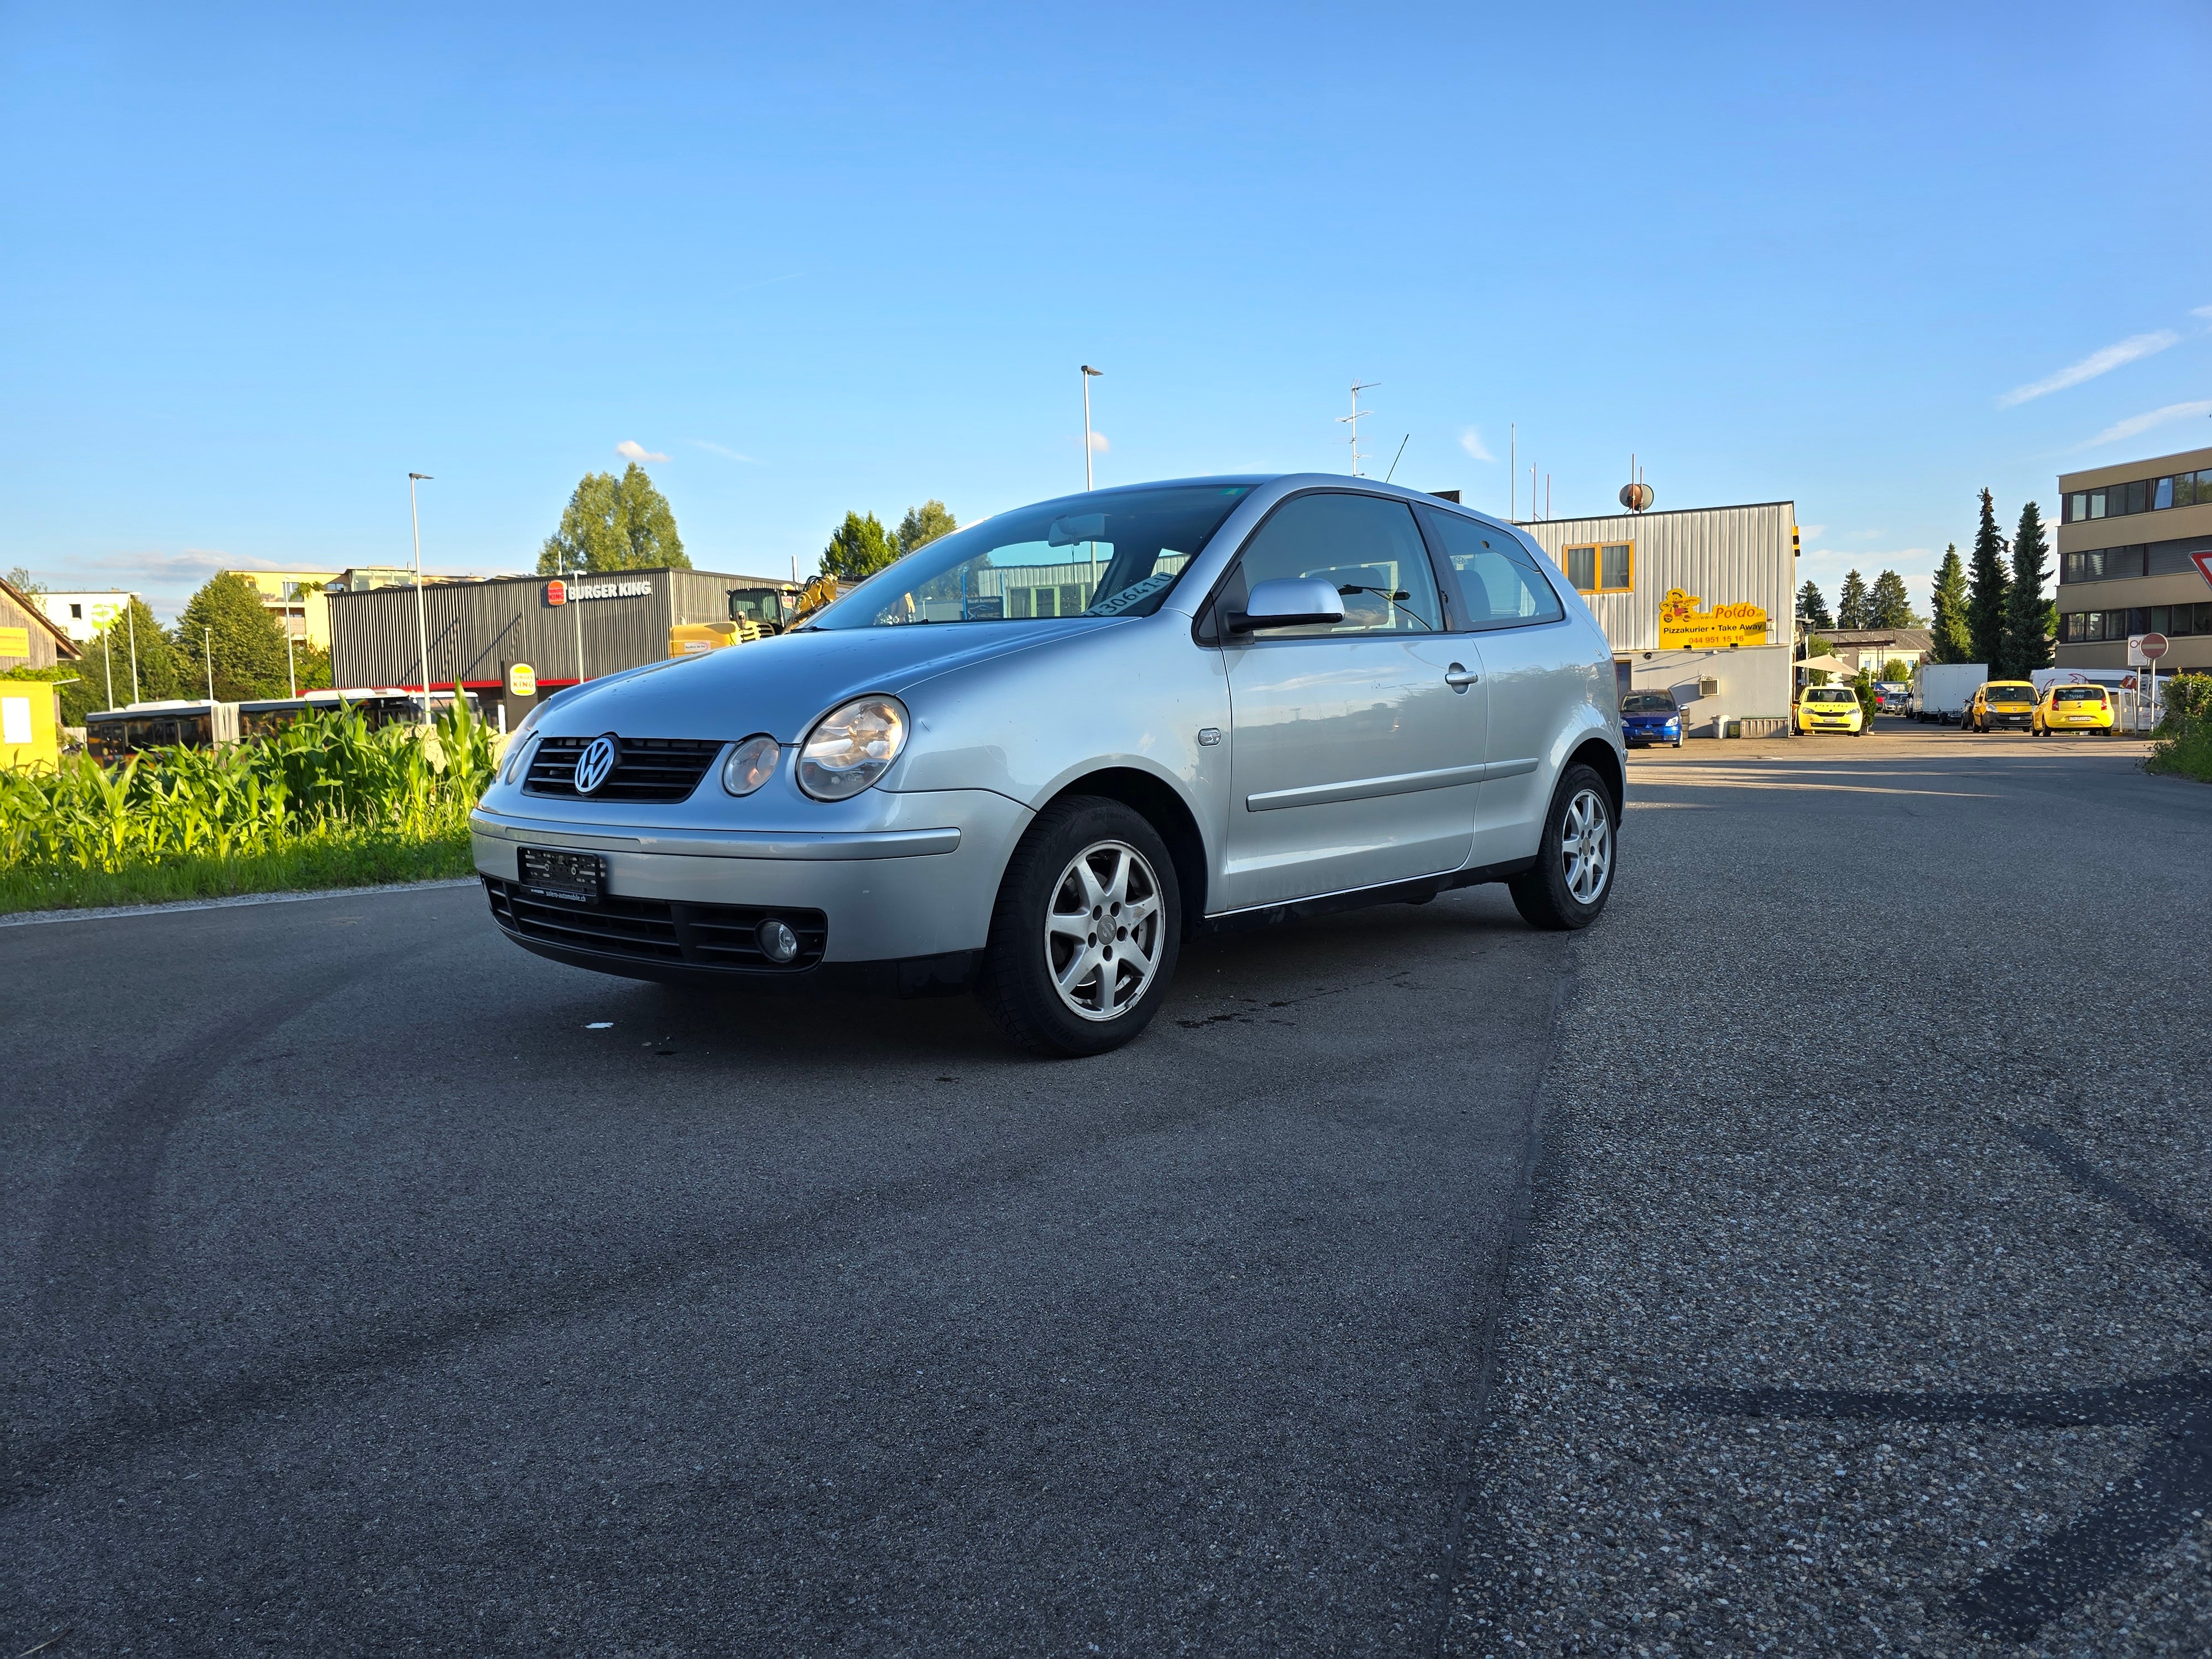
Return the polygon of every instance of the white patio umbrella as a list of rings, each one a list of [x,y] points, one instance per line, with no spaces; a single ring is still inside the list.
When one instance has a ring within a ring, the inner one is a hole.
[[[1832,654],[1825,654],[1820,656],[1806,659],[1794,665],[1800,669],[1822,672],[1848,677],[1856,672],[1854,669]]]

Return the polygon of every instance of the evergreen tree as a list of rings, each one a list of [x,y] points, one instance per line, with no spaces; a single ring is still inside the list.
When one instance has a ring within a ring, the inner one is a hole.
[[[2004,630],[2004,678],[2027,679],[2034,670],[2051,666],[2053,654],[2049,629],[2051,605],[2044,597],[2044,585],[2048,577],[2047,547],[2037,504],[2031,500],[2023,507],[2012,546],[2011,575]]]
[[[1923,626],[1922,619],[1913,611],[1903,577],[1892,569],[1881,571],[1869,590],[1868,608],[1869,617],[1867,626],[1878,629],[1911,629]]]
[[[1807,580],[1799,591],[1796,605],[1799,617],[1810,627],[1832,628],[1835,624],[1828,611],[1824,596],[1814,582]]]
[[[283,630],[252,583],[239,575],[223,574],[214,577],[192,596],[180,616],[174,636],[185,697],[206,696],[210,659],[215,696],[221,702],[284,696],[289,691],[286,649]]]
[[[666,567],[690,568],[670,505],[642,468],[632,461],[619,480],[605,472],[586,475],[575,489],[555,532],[544,542],[537,568],[542,574],[580,570],[594,572]]]
[[[957,520],[942,501],[933,498],[919,507],[909,507],[899,525],[896,538],[898,552],[902,556],[957,529]]]
[[[1863,629],[1875,625],[1871,622],[1869,590],[1860,573],[1854,568],[1847,573],[1840,593],[1836,614],[1838,627],[1844,629]]]
[[[1996,527],[1992,495],[1986,487],[1980,494],[1979,522],[1970,562],[1965,618],[1971,654],[1966,660],[1986,664],[1994,677],[2004,658],[2004,633],[2009,580],[2006,567],[2007,547]]]
[[[1931,630],[1933,634],[1932,660],[1937,663],[1961,663],[1972,660],[1972,643],[1966,620],[1966,592],[1965,571],[1954,543],[1947,546],[1947,551],[1933,582]]]
[[[64,724],[82,725],[85,713],[110,708],[110,669],[114,707],[123,707],[133,702],[172,699],[191,695],[174,645],[143,599],[133,597],[124,614],[118,614],[102,633],[84,645],[82,659],[70,668],[79,683],[60,687]],[[136,697],[132,672],[134,636],[137,664]]]
[[[873,513],[864,517],[849,510],[822,556],[820,568],[825,573],[846,581],[857,581],[890,564],[899,555],[899,549]]]

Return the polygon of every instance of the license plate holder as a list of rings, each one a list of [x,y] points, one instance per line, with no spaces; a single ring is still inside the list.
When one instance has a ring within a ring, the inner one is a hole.
[[[519,849],[520,885],[532,896],[555,902],[580,906],[598,906],[605,895],[606,866],[603,855],[566,849],[525,847]]]

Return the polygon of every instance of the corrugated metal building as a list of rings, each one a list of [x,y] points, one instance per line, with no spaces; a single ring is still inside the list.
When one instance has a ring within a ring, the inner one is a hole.
[[[1686,711],[1692,735],[1717,736],[1717,722],[1741,720],[1744,736],[1788,731],[1793,687],[1796,523],[1793,501],[1523,522],[1520,526],[1559,563],[1591,610],[1613,649],[1620,689],[1671,691]]]
[[[666,657],[672,625],[729,619],[728,593],[738,588],[782,586],[785,580],[674,568],[588,574],[567,580],[532,575],[427,584],[422,590],[428,638],[429,678],[437,687],[459,684],[484,694],[486,710],[504,691],[508,667],[522,662],[533,667],[539,688],[549,690]],[[407,585],[329,594],[333,681],[339,686],[421,688],[416,588]],[[529,702],[506,700],[511,721]]]

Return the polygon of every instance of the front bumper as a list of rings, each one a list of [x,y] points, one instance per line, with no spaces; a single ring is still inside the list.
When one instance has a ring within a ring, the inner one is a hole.
[[[481,875],[504,884],[517,882],[520,847],[565,847],[604,856],[609,897],[721,911],[819,913],[824,932],[821,968],[955,956],[983,947],[1004,866],[1030,815],[1027,807],[992,792],[970,790],[886,796],[886,822],[903,826],[867,830],[738,830],[591,822],[476,808],[471,820],[474,863]],[[541,953],[579,961],[578,952],[611,958],[580,963],[612,971],[672,976],[795,977],[815,970],[720,966],[623,945],[619,938],[571,939],[566,945],[518,929],[511,914],[500,919],[509,937]]]

